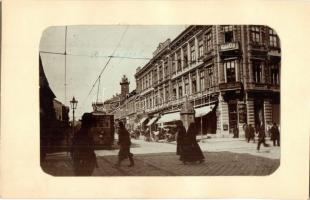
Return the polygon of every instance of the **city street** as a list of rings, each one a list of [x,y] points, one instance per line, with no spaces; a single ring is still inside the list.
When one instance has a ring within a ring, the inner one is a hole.
[[[118,150],[100,150],[96,151],[97,158],[99,167],[94,169],[93,176],[178,176],[182,175],[189,176],[218,176],[247,175],[253,175],[257,176],[268,175],[274,172],[278,167],[280,163],[280,147],[262,147],[258,153],[256,149],[257,143],[253,144],[253,142],[247,143],[244,139],[222,138],[214,138],[210,139],[204,139],[203,142],[198,142],[204,154],[205,158],[205,162],[201,164],[189,164],[185,165],[177,159],[180,158],[175,154],[176,148],[176,143],[154,142],[146,142],[142,139],[136,140],[132,138],[132,145],[131,152],[134,153],[135,167],[127,167],[130,161],[124,160],[121,167],[115,167],[114,165],[117,161],[117,156]],[[47,155],[46,163],[42,164],[44,171],[56,176],[74,176],[71,158],[65,153]],[[269,145],[272,142],[268,141]]]

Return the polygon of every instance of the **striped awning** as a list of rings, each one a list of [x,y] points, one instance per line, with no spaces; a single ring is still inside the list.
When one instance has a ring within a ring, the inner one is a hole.
[[[147,117],[143,117],[140,121],[139,123],[142,124],[149,118]]]
[[[199,108],[195,108],[195,117],[201,117],[205,115],[206,115],[212,111],[215,106],[216,105],[207,105],[209,106],[204,106]]]
[[[176,112],[172,113],[169,113],[162,115],[158,121],[156,122],[158,123],[162,123],[176,121],[180,120],[180,112]]]
[[[146,126],[151,126],[158,118],[159,117],[154,117],[151,119],[150,120]]]

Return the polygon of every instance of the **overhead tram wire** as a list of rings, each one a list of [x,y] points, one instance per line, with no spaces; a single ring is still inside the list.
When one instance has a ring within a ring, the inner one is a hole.
[[[85,103],[85,102],[93,90],[96,84],[107,67],[111,60],[113,58],[116,51],[123,39],[129,27],[129,25],[127,25],[126,28],[123,33],[119,41],[111,55],[112,56],[108,56],[109,58],[107,62],[101,71],[98,77],[93,84],[91,89],[90,90],[88,94],[84,100],[82,104],[83,106]]]

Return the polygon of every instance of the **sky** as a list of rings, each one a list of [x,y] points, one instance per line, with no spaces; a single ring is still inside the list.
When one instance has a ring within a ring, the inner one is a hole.
[[[44,70],[50,86],[56,96],[57,100],[70,107],[70,101],[74,95],[78,102],[75,118],[80,119],[83,113],[92,111],[91,103],[96,101],[98,96],[98,101],[104,101],[110,98],[115,94],[120,92],[120,87],[119,83],[123,75],[127,76],[130,82],[130,92],[136,88],[136,84],[134,76],[137,67],[143,67],[151,58],[159,43],[164,41],[169,38],[172,40],[187,27],[183,25],[177,26],[140,26],[107,25],[103,26],[67,26],[67,35],[65,26],[49,27],[43,32],[40,43],[40,53],[42,60]],[[109,60],[109,56],[113,55],[115,56],[135,58],[146,58],[144,59],[114,58]],[[102,74],[99,82],[93,87],[94,84],[106,64],[106,68]],[[65,76],[67,84],[65,96]],[[72,119],[72,112],[70,108],[70,119]],[[66,48],[67,55],[65,57],[64,54]]]

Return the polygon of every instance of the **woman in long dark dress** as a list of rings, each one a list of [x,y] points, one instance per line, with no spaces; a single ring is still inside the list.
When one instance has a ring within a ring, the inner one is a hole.
[[[89,113],[85,113],[82,117],[82,122],[81,129],[76,133],[75,134],[72,141],[72,155],[75,175],[80,176],[88,176],[92,174],[95,167],[98,167],[97,162],[96,156],[94,150],[94,142],[89,131],[90,131],[92,120],[92,115]]]
[[[183,144],[184,138],[186,134],[186,132],[185,128],[180,120],[176,125],[177,125],[176,130],[177,128],[176,136],[176,140],[177,146],[176,153],[177,155],[181,155]]]
[[[180,132],[182,135],[182,141],[180,141],[180,150],[179,148],[180,154],[180,160],[185,164],[188,162],[195,162],[199,161],[199,163],[202,163],[204,160],[204,156],[197,142],[196,137],[197,130],[194,123],[191,123],[189,126],[188,130],[186,131],[185,127],[182,125],[183,128],[179,128]]]
[[[123,160],[128,158],[130,162],[129,168],[130,167],[134,166],[133,154],[130,151],[131,142],[130,139],[130,135],[128,131],[126,129],[123,123],[123,122],[120,121],[119,124],[119,130],[118,135],[119,133],[119,138],[118,143],[120,147],[118,158],[118,162],[116,165],[116,166],[120,166],[122,161]]]

